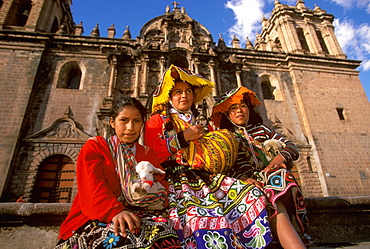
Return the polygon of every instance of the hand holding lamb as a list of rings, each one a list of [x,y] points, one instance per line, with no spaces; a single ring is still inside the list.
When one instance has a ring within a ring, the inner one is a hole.
[[[139,176],[140,178],[140,182],[137,182],[133,184],[134,190],[136,192],[141,193],[144,191],[147,193],[149,193],[154,181],[154,177],[153,175],[154,173],[158,173],[165,174],[165,171],[162,170],[153,166],[150,162],[146,161],[140,161],[136,166],[136,172]]]

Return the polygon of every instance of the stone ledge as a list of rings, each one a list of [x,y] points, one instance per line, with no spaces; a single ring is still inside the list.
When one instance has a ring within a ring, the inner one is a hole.
[[[362,241],[370,241],[370,233],[368,232],[370,229],[370,196],[356,196],[352,197],[330,197],[310,198],[306,198],[306,202],[308,211],[309,225],[307,232],[317,243],[351,242]]]
[[[334,209],[343,208],[351,208],[370,207],[370,196],[355,196],[353,197],[321,197],[309,198],[305,198],[306,204],[308,208],[309,209],[313,211],[322,211],[322,209],[329,209],[336,208]]]
[[[60,215],[64,216],[68,215],[69,210],[71,206],[71,203],[25,203],[17,202],[19,203],[10,202],[8,203],[0,203],[0,215],[17,215],[21,216],[40,215]]]
[[[315,243],[332,243],[343,242],[370,241],[370,204],[370,196],[356,196],[354,197],[330,197],[306,198],[306,202],[308,210],[308,216],[310,223],[307,232],[314,240]],[[68,214],[71,204],[69,203],[64,204],[54,203],[0,203],[0,239],[14,243],[15,235],[19,236],[22,231],[27,231],[28,236],[34,232],[34,238],[41,236],[41,232],[49,234],[56,242],[58,228]],[[3,238],[6,231],[7,237]],[[11,248],[17,248],[16,246]]]
[[[24,225],[28,225],[33,227],[50,226],[60,226],[68,214],[70,208],[72,203],[18,203],[10,202],[8,203],[0,203],[0,227],[10,227]]]

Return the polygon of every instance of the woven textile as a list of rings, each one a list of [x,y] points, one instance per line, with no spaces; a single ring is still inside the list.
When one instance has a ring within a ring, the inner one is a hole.
[[[189,154],[187,160],[190,166],[194,169],[203,169],[209,172],[216,173],[226,173],[233,166],[237,156],[238,143],[232,134],[228,130],[224,129],[223,130],[215,131],[208,132],[205,136],[195,141],[191,141],[190,145],[187,149]]]
[[[203,169],[209,172],[216,173],[226,173],[234,164],[238,154],[238,143],[233,134],[225,128],[221,130],[208,132],[204,137],[193,141],[189,141],[189,146],[177,152],[176,160],[180,164],[187,165],[194,169]],[[191,126],[186,122],[173,113],[172,118],[179,130],[184,130]]]
[[[201,169],[196,170],[187,165],[180,164],[170,156],[168,160],[164,160],[161,164],[166,171],[169,185],[169,216],[183,248],[257,248],[266,248],[272,240],[272,236],[268,220],[269,208],[266,197],[258,188],[245,182]],[[166,129],[166,121],[169,116],[163,117],[153,116],[147,123],[149,123],[146,136],[149,145],[159,154],[177,155],[182,150],[171,151],[176,148],[170,146],[171,141],[178,140],[176,135],[185,125],[179,127],[179,121],[173,116],[169,119],[174,122],[173,130]]]
[[[307,209],[306,208],[301,190],[296,180],[290,171],[283,166],[276,166],[264,172],[260,171],[267,166],[273,157],[264,147],[263,142],[269,139],[274,139],[284,142],[283,150],[279,152],[284,156],[288,154],[285,158],[291,158],[294,154],[294,158],[298,157],[298,154],[293,153],[296,149],[295,145],[281,136],[281,135],[274,132],[263,125],[253,127],[250,127],[247,133],[242,132],[238,129],[234,129],[234,134],[239,142],[239,155],[236,164],[228,174],[230,176],[238,178],[244,175],[255,178],[263,184],[263,188],[266,195],[271,204],[276,208],[276,203],[279,199],[283,202],[289,214],[295,217],[295,220],[299,226],[302,235],[305,231],[308,225]],[[259,165],[257,166],[253,159],[253,155],[255,155]],[[249,144],[252,145],[253,151],[251,151]],[[292,151],[292,153],[288,153],[288,151]],[[277,211],[272,216],[276,215]]]
[[[137,163],[131,150],[128,145],[120,142],[117,136],[113,136],[107,140],[113,157],[117,163],[116,165],[122,188],[121,201],[125,200],[129,205],[134,206],[148,207],[149,210],[163,210],[165,201],[167,194],[165,188],[160,182],[154,181],[149,193],[143,192],[135,192],[133,185],[136,182],[140,182],[140,179],[136,173],[135,166]]]
[[[169,205],[170,207],[169,216],[183,248],[265,248],[272,240],[271,231],[269,227],[268,217],[267,200],[264,194],[256,187],[245,182],[219,174],[215,174],[202,170],[193,170],[189,166],[181,165],[176,166],[175,162],[168,161],[163,164],[168,175],[169,183]]]
[[[127,237],[115,236],[113,223],[106,223],[96,220],[88,221],[85,225],[80,227],[67,241],[60,240],[55,249],[80,248],[105,249],[111,249],[116,248],[123,249],[138,248],[136,249],[159,248],[167,248],[180,249],[181,247],[169,219],[160,216],[137,212],[136,215],[141,218],[142,224],[140,228],[140,232],[136,234],[127,231]]]

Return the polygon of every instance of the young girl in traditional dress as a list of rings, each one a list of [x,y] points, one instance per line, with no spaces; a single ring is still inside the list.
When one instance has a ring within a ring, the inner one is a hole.
[[[163,210],[155,210],[149,211],[147,207],[130,206],[123,196],[122,179],[118,176],[122,166],[119,162],[123,162],[133,168],[133,161],[148,161],[156,167],[161,168],[153,151],[137,142],[145,122],[146,110],[137,99],[123,97],[114,107],[110,120],[110,124],[116,134],[108,139],[99,136],[90,138],[81,149],[77,162],[77,180],[78,192],[74,200],[69,214],[60,229],[59,241],[56,248],[100,248],[104,249],[119,248],[181,248],[177,236],[168,219],[162,216]],[[167,189],[161,189],[155,197],[158,202],[166,203]],[[156,179],[164,186],[168,186],[162,174],[155,174]]]
[[[260,187],[266,194],[275,210],[270,219],[271,227],[274,234],[284,248],[305,248],[304,244],[290,221],[290,216],[294,215],[301,229],[302,236],[307,225],[307,218],[305,204],[298,183],[289,171],[292,165],[292,161],[298,159],[299,156],[297,147],[293,143],[269,128],[262,123],[262,118],[255,112],[254,107],[260,103],[254,92],[244,87],[239,87],[233,89],[221,96],[213,108],[211,119],[216,127],[232,131],[234,135],[239,142],[239,149],[238,158],[235,164],[227,174],[230,176],[240,179]]]
[[[205,133],[203,126],[195,123],[197,114],[194,104],[202,102],[211,92],[214,84],[200,76],[195,74],[188,70],[172,65],[165,73],[163,79],[153,97],[152,115],[146,124],[144,135],[145,144],[150,146],[155,152],[166,171],[169,184],[169,216],[179,237],[181,245],[185,248],[265,248],[272,239],[271,233],[267,219],[268,215],[266,204],[266,197],[260,189],[253,185],[221,174],[229,169],[227,163],[234,162],[232,158],[233,150],[237,151],[237,143],[230,132],[216,133]],[[204,141],[214,145],[210,151],[198,150]]]

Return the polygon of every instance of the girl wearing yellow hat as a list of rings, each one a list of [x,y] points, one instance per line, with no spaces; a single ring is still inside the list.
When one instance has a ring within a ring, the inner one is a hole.
[[[236,159],[238,144],[232,133],[226,130],[206,133],[204,127],[195,123],[197,114],[195,105],[211,94],[214,84],[200,76],[195,74],[188,70],[172,65],[165,73],[163,79],[153,97],[152,115],[146,124],[144,136],[145,144],[152,148],[157,155],[166,172],[169,185],[169,217],[179,237],[181,245],[186,248],[264,248],[273,240],[267,219],[268,215],[267,201],[265,196],[259,188],[251,184],[220,174],[227,172]]]

